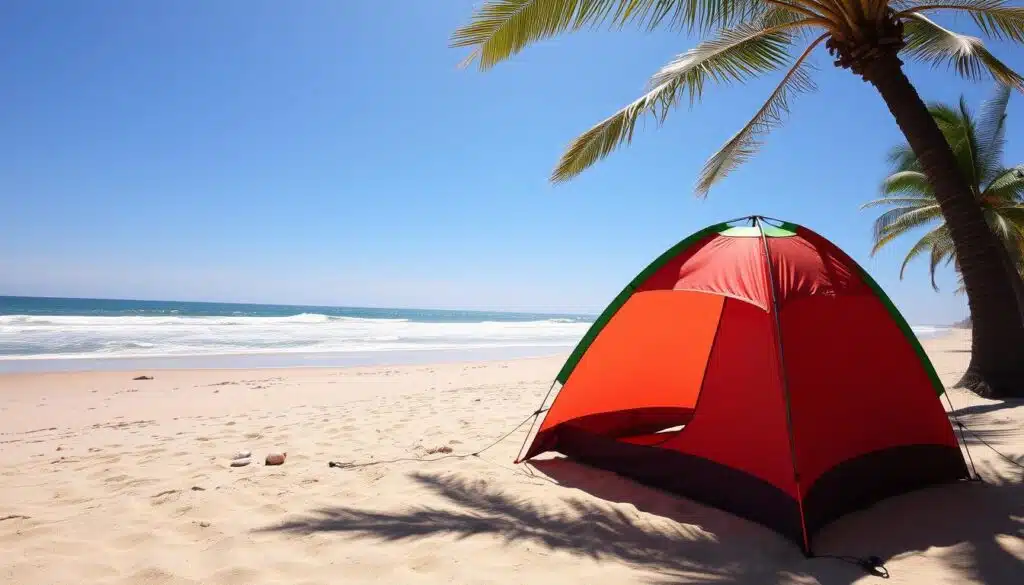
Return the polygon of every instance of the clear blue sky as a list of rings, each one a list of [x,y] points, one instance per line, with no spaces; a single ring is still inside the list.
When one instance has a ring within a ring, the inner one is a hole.
[[[798,222],[824,234],[865,264],[913,323],[939,323],[961,318],[967,310],[951,276],[943,275],[941,294],[930,290],[925,264],[914,264],[902,283],[896,274],[907,243],[869,259],[871,215],[857,207],[874,195],[885,170],[884,153],[901,136],[874,90],[818,53],[820,92],[798,98],[788,126],[770,136],[761,155],[726,180],[702,202],[691,189],[703,161],[753,113],[776,79],[744,86],[711,88],[695,111],[679,110],[660,131],[649,125],[628,149],[618,152],[568,185],[551,186],[546,179],[567,141],[639,94],[649,74],[693,42],[677,35],[599,32],[571,35],[535,47],[488,73],[456,68],[465,53],[447,46],[449,34],[469,17],[475,0],[373,2],[244,0],[20,2],[0,5],[0,294],[532,310],[598,310],[653,257],[694,230],[716,221],[757,213]],[[975,107],[991,88],[916,66],[909,73],[926,99],[953,100],[964,92]],[[1024,162],[1022,95],[1012,98],[1007,163]],[[1024,71],[1023,52],[994,44],[1005,61]]]

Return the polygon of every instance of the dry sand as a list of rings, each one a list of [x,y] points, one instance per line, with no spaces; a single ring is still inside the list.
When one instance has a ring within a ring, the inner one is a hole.
[[[390,463],[356,469],[329,469],[328,460],[359,462],[426,456],[429,449],[449,447],[457,453],[472,452],[510,429],[536,408],[561,362],[554,358],[495,363],[352,369],[232,370],[0,375],[0,582],[20,585],[95,584],[196,584],[225,585],[361,583],[432,584],[658,583],[834,584],[882,582],[834,559],[805,559],[795,547],[771,531],[716,510],[565,460],[542,461],[533,471],[511,464],[526,428],[478,458]],[[987,484],[941,486],[890,499],[829,525],[816,540],[819,554],[881,555],[894,583],[1024,583],[1024,482],[1021,472],[970,437],[971,453]],[[953,390],[952,397],[965,422],[996,448],[1024,463],[1024,406],[1004,405]],[[937,369],[948,385],[966,365],[967,335],[958,333],[926,343]],[[238,450],[252,450],[257,463],[231,469],[228,458]],[[264,467],[261,459],[272,450],[288,451],[282,467]],[[154,375],[154,380],[132,381],[141,373]]]

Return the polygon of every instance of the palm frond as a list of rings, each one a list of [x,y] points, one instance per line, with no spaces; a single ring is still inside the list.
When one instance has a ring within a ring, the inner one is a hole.
[[[961,171],[969,182],[970,186],[976,191],[982,179],[982,172],[980,168],[979,153],[980,149],[978,140],[975,130],[975,124],[965,97],[961,95],[959,102],[958,132],[961,143],[954,150],[958,157]]]
[[[963,77],[973,80],[978,80],[988,75],[1003,84],[1024,92],[1024,79],[989,52],[980,39],[948,30],[919,13],[908,13],[905,18],[904,34],[906,42],[905,53],[910,57],[931,63],[935,67],[945,64],[952,67]]]
[[[487,69],[519,52],[529,44],[564,32],[575,31],[604,21],[620,0],[607,0],[587,2],[576,0],[489,0],[474,11],[469,23],[457,29],[450,38],[450,47],[476,47],[463,64],[467,65],[474,60],[478,60],[480,69]]]
[[[929,112],[953,153],[959,169],[970,185],[975,185],[979,183],[978,177],[977,158],[978,145],[974,132],[974,123],[972,114],[963,95],[955,106],[939,103],[934,103],[929,106]]]
[[[807,15],[796,11],[787,6],[774,5],[763,3],[764,8],[762,13],[757,16],[757,22],[767,27],[776,26],[782,24],[794,22],[808,17]]]
[[[1018,221],[1013,219],[1007,218],[1011,225],[1011,229],[1013,233],[1012,239],[1007,242],[1007,246],[1010,253],[1011,259],[1016,267],[1019,275],[1024,279],[1024,222]]]
[[[706,31],[715,27],[726,27],[741,22],[750,15],[762,0],[487,0],[473,12],[469,23],[457,29],[450,38],[451,47],[476,47],[463,62],[463,66],[478,60],[480,69],[486,70],[518,53],[530,44],[562,34],[596,27],[604,23],[620,27],[630,23],[651,29],[667,24],[670,28]]]
[[[1005,146],[1005,125],[1006,113],[1012,89],[1007,85],[997,84],[996,90],[991,98],[982,104],[976,123],[976,134],[978,138],[979,150],[979,166],[982,182],[991,182],[1000,168]]]
[[[1017,42],[1024,42],[1024,8],[1017,6],[1008,6],[1006,0],[940,0],[921,5],[915,5],[903,10],[901,14],[909,14],[942,10],[949,10],[968,13],[978,26],[987,36],[1000,40],[1011,40]]]
[[[649,85],[656,86],[666,82],[680,83],[690,88],[691,102],[700,99],[705,81],[712,80],[720,83],[743,82],[763,74],[781,69],[791,61],[788,50],[793,40],[792,31],[807,25],[809,21],[805,19],[767,27],[759,25],[743,24],[735,28],[721,31],[717,38],[704,41],[692,49],[678,56],[654,75]]]
[[[985,215],[986,220],[990,228],[1001,242],[1009,243],[1016,239],[1016,227],[1012,219],[1012,213],[1008,216],[998,212],[993,209],[989,209]]]
[[[1024,205],[1021,206],[1003,207],[998,210],[998,213],[1007,220],[1024,229]]]
[[[1024,211],[1024,206],[1017,208],[1010,208],[990,209],[986,215],[986,219],[992,229],[1004,246],[1009,255],[1010,261],[1019,274],[1024,274],[1024,222],[1020,221],[1021,218],[1012,212],[1017,209]],[[1003,213],[1008,210],[1012,213]]]
[[[910,249],[901,264],[899,276],[902,281],[906,268],[911,261],[925,252],[930,252],[937,241],[943,237],[943,232],[946,232],[948,238],[948,228],[943,224],[934,228],[919,239]]]
[[[910,171],[920,171],[921,167],[916,155],[908,143],[903,143],[891,148],[887,154],[886,159],[893,172]]]
[[[983,191],[983,196],[986,201],[990,201],[994,206],[1024,204],[1024,165],[998,171],[992,181]]]
[[[941,211],[937,203],[931,206],[916,206],[895,208],[884,213],[875,220],[873,227],[873,238],[875,242],[872,252],[873,254],[888,242],[900,235],[904,234],[917,227],[928,224],[941,216]]]
[[[956,107],[943,103],[931,103],[928,108],[929,113],[936,122],[941,128],[946,127],[953,131],[958,130],[961,124],[961,112],[958,106]]]
[[[861,205],[860,210],[884,206],[898,206],[906,208],[915,208],[935,204],[935,198],[930,196],[912,197],[890,197],[886,196],[881,198],[869,201]]]
[[[772,27],[807,19],[818,19],[817,13],[808,11],[802,7],[783,2],[778,4],[761,1],[753,5],[761,7],[759,12],[746,21],[760,24],[765,27]],[[794,35],[804,38],[809,38],[811,30],[808,26],[794,31]],[[818,24],[825,24],[824,19]]]
[[[902,234],[894,232],[885,234],[880,237],[875,239],[869,255],[874,256],[879,251]]]
[[[935,278],[937,267],[945,260],[947,264],[955,259],[955,252],[952,238],[946,226],[942,225],[927,236],[929,240],[930,249],[929,275],[932,288],[937,292],[939,291]]]
[[[720,180],[752,157],[762,145],[760,138],[784,123],[785,116],[789,113],[789,102],[793,93],[814,91],[816,87],[808,72],[806,59],[817,45],[828,36],[822,35],[807,47],[755,115],[708,160],[702,170],[696,186],[696,192],[700,195],[706,195],[714,183]]]
[[[555,182],[562,182],[572,178],[609,154],[620,145],[631,141],[637,122],[646,114],[652,114],[660,125],[668,114],[688,93],[691,106],[701,95],[705,85],[710,81],[722,82],[741,81],[781,68],[789,62],[790,58],[786,49],[793,37],[787,30],[803,26],[799,21],[769,28],[745,25],[723,32],[719,38],[702,42],[667,65],[653,76],[644,95],[596,125],[573,141],[562,156],[550,179]]]
[[[883,235],[875,239],[869,255],[874,256],[879,251],[902,234],[903,233],[892,232]]]
[[[902,171],[891,174],[883,179],[880,190],[883,195],[898,195],[903,194],[925,196],[920,199],[935,203],[930,184],[926,175],[919,171]]]
[[[767,4],[761,0],[726,0],[722,1],[700,0],[619,0],[620,3],[613,21],[614,25],[636,24],[648,30],[653,30],[665,25],[671,30],[708,32],[714,28],[729,28],[765,12]],[[809,11],[806,16],[814,16]]]

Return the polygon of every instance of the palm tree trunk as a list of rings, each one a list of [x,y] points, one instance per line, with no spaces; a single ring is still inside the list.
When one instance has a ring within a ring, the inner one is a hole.
[[[1005,269],[1008,273],[1017,297],[1018,305],[1021,315],[1021,319],[1024,320],[1024,279],[1022,279],[1020,270],[1017,263],[1005,245],[996,247],[1001,253],[1000,255]],[[956,268],[957,273],[963,274],[957,261]]]
[[[1024,280],[1022,280],[1016,261],[1014,260],[1006,246],[1000,246],[999,249],[1005,270],[1008,272],[1016,294],[1017,295],[1018,305],[1022,320],[1024,320]]]
[[[880,55],[861,75],[879,91],[918,159],[932,186],[944,218],[949,228],[962,273],[972,319],[972,354],[968,370],[957,385],[969,388],[982,395],[996,397],[1024,396],[1024,321],[1014,285],[1005,267],[997,238],[988,227],[981,210],[973,198],[968,184],[960,172],[952,151],[920,97],[902,69],[902,64],[895,53]]]

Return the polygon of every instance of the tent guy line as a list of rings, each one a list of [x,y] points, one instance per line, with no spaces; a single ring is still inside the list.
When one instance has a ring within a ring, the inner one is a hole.
[[[537,418],[545,410],[536,410],[510,430],[489,444],[482,448],[469,453],[450,453],[437,457],[429,458],[407,457],[358,463],[351,462],[329,461],[327,465],[331,468],[347,469],[367,467],[376,465],[403,462],[429,462],[438,461],[446,459],[462,459],[470,457],[479,457],[481,454],[499,444],[517,431],[528,422]]]

